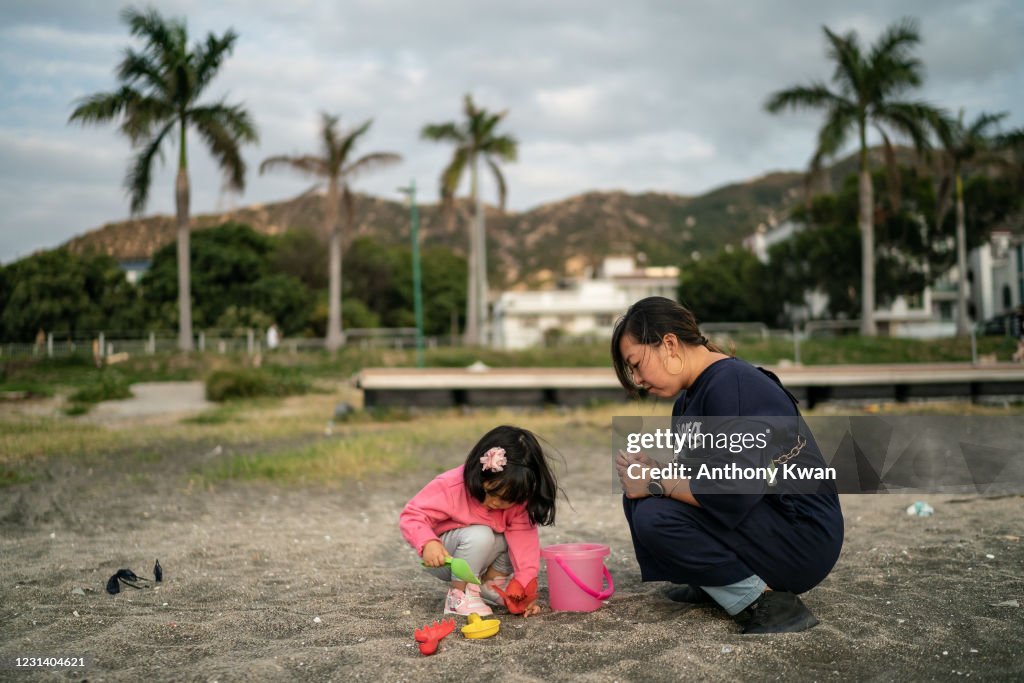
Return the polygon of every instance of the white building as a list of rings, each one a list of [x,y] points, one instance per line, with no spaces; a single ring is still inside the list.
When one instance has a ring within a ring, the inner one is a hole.
[[[675,267],[638,267],[632,257],[607,257],[599,268],[597,277],[579,279],[563,289],[542,291],[504,292],[496,300],[493,310],[493,344],[496,348],[519,349],[542,345],[559,337],[609,339],[615,322],[634,301],[650,296],[665,296],[674,300],[678,286],[679,269]]]
[[[968,280],[970,284],[969,313],[979,322],[1006,312],[1024,303],[1024,238],[1005,232],[993,232],[989,242],[971,251],[968,260]]]
[[[969,314],[973,322],[980,322],[1007,311],[1024,302],[1024,240],[1005,232],[992,233],[989,242],[968,253],[968,280],[970,284]],[[932,338],[954,336],[956,332],[956,305],[959,274],[955,267],[915,295],[897,297],[890,305],[876,308],[875,320],[881,333],[897,337]],[[768,263],[768,251],[770,247],[791,237],[803,226],[787,221],[772,230],[760,225],[756,232],[744,239],[743,245],[764,263]],[[828,300],[821,292],[809,291],[805,294],[805,306],[787,310],[796,321],[823,317]]]

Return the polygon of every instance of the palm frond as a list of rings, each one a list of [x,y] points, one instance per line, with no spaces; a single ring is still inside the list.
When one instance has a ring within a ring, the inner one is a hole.
[[[188,116],[206,143],[224,174],[226,186],[238,192],[244,190],[246,165],[239,150],[240,143],[256,141],[257,135],[254,127],[246,112],[239,106],[230,106],[221,103],[206,107],[198,107],[189,111]]]
[[[473,119],[478,115],[479,111],[474,102],[471,94],[468,93],[464,95],[463,102],[463,112],[467,119]]]
[[[506,162],[513,162],[517,160],[518,154],[518,141],[512,135],[503,135],[486,139],[480,147],[480,151],[486,154],[495,156]]]
[[[920,42],[919,23],[914,18],[905,17],[895,24],[888,27],[873,45],[867,61],[873,63],[890,60],[901,61],[906,58],[907,51]]]
[[[358,127],[346,133],[344,137],[340,140],[340,145],[337,151],[337,171],[340,173],[355,146],[361,137],[367,133],[372,124],[372,119],[366,121]]]
[[[353,162],[343,169],[341,175],[350,179],[354,179],[363,173],[398,163],[403,159],[398,153],[382,152],[367,154]]]
[[[470,159],[470,154],[468,148],[463,146],[456,149],[451,161],[441,174],[439,192],[442,198],[442,203],[449,203],[453,199],[458,187],[460,181]]]
[[[818,142],[814,158],[812,162],[812,169],[815,162],[819,164],[825,159],[834,157],[846,143],[851,132],[857,125],[856,109],[850,106],[832,107],[828,113],[824,124],[818,134]]]
[[[480,143],[484,143],[489,139],[493,137],[494,130],[497,126],[507,114],[507,110],[495,114],[485,113],[480,122],[481,124],[478,133]]]
[[[972,137],[982,138],[987,137],[987,129],[993,126],[997,127],[1010,113],[1004,111],[995,113],[983,112],[978,115],[967,128],[967,134]]]
[[[938,114],[936,118],[929,122],[933,132],[944,150],[951,154],[959,144],[959,141],[962,136],[962,110],[959,118],[953,118],[947,109],[937,109]]]
[[[154,136],[135,158],[125,178],[125,186],[129,194],[132,215],[137,215],[141,213],[146,205],[151,184],[153,160],[157,157],[163,162],[163,156],[161,148],[166,137],[175,127],[177,121],[171,120]]]
[[[99,93],[77,99],[77,105],[69,118],[69,122],[77,121],[83,124],[91,124],[108,122],[120,115],[134,102],[142,98],[139,92],[129,86],[122,86],[119,90],[109,93]]]
[[[916,102],[884,102],[872,107],[870,114],[872,121],[878,124],[883,124],[910,139],[918,152],[923,152],[931,147],[927,133],[928,127],[934,127],[942,118],[941,111],[927,102],[918,101]]]
[[[507,196],[507,186],[503,174],[498,166],[490,156],[485,155],[486,162],[490,168],[498,189],[499,199],[498,205],[500,210],[504,212]]]
[[[120,127],[121,132],[129,138],[133,145],[144,139],[149,138],[154,127],[161,125],[165,122],[177,118],[178,112],[163,99],[146,96],[133,101],[126,107],[123,121]]]
[[[259,169],[260,175],[269,170],[281,168],[288,168],[312,177],[324,179],[328,176],[325,161],[321,158],[310,155],[302,156],[292,156],[278,155],[264,159],[261,163]]]
[[[842,93],[849,97],[859,95],[863,88],[865,66],[856,33],[850,32],[843,36],[839,36],[827,27],[823,27],[829,46],[827,54],[836,64],[832,80],[839,85]]]
[[[191,116],[209,117],[218,121],[229,131],[238,143],[257,143],[259,137],[256,127],[249,113],[240,105],[228,105],[222,101],[217,104],[193,108],[188,111]]]
[[[164,52],[169,53],[174,52],[176,46],[175,42],[176,34],[184,33],[184,24],[179,20],[165,20],[152,6],[143,12],[131,7],[126,7],[121,13],[121,18],[129,27],[131,35],[143,38]]]
[[[321,120],[320,135],[323,148],[323,158],[328,168],[337,168],[336,156],[339,145],[339,133],[338,128],[340,117],[336,115],[332,115],[325,112],[321,112]]]
[[[132,85],[139,81],[144,82],[146,86],[166,96],[168,92],[168,85],[164,75],[160,70],[159,65],[155,63],[151,56],[139,53],[130,48],[126,48],[121,62],[116,72],[118,80],[127,84]]]
[[[806,86],[796,86],[778,91],[769,96],[764,105],[765,109],[771,113],[777,113],[787,108],[791,110],[854,107],[853,103],[840,95],[833,92],[824,83],[816,82]]]
[[[234,29],[229,29],[220,38],[208,32],[205,43],[197,46],[194,53],[195,67],[195,81],[192,89],[196,95],[202,92],[216,74],[226,57],[231,54],[238,36]]]
[[[423,127],[421,131],[421,138],[428,140],[442,142],[452,142],[458,144],[465,142],[467,136],[461,131],[455,123],[450,122],[439,124],[428,124]]]

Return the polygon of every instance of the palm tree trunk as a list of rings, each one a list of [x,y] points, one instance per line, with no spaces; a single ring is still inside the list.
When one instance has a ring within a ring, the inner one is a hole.
[[[875,275],[873,205],[873,190],[868,161],[868,152],[863,124],[861,130],[861,145],[859,183],[859,200],[858,223],[861,234],[862,252],[861,322],[860,332],[864,336],[877,337],[877,329],[874,318],[875,304]]]
[[[338,223],[339,198],[337,180],[333,178],[329,181],[326,199],[325,216],[325,223],[326,231],[329,236],[329,309],[327,335],[325,345],[329,352],[334,353],[344,342],[341,329],[341,236]]]
[[[180,130],[179,168],[177,173],[175,190],[176,208],[177,243],[179,305],[179,332],[178,349],[184,352],[191,352],[193,347],[190,283],[190,246],[189,215],[190,189],[187,171],[186,140],[186,123],[182,120]]]
[[[467,287],[467,306],[466,325],[464,335],[464,343],[469,346],[478,345],[480,340],[479,333],[479,280],[477,275],[478,247],[478,235],[474,221],[470,221],[468,227],[469,237]],[[478,176],[475,156],[471,165],[471,199],[475,205],[478,195]]]
[[[965,216],[962,180],[958,169],[955,176],[956,190],[956,236],[957,262],[959,277],[957,303],[957,336],[963,337],[968,335],[969,331],[968,312],[968,292],[967,269]]]
[[[486,252],[486,237],[484,203],[478,187],[475,210],[475,226],[477,237],[477,246],[476,267],[478,279],[477,290],[478,319],[480,339],[481,344],[490,344],[489,293]],[[478,162],[474,160],[474,169],[479,182],[478,167]]]

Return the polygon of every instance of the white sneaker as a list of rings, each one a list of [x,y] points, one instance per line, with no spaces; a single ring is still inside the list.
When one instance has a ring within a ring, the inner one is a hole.
[[[493,588],[496,586],[502,590],[506,590],[512,577],[510,576],[498,576],[494,578],[486,581],[480,586],[480,593],[483,600],[492,604],[502,606],[504,605],[504,601],[500,594]]]
[[[480,586],[473,584],[467,584],[465,591],[454,588],[449,588],[445,604],[444,614],[453,614],[467,616],[472,613],[476,613],[481,616],[488,616],[492,614],[492,610],[482,599],[480,595]]]

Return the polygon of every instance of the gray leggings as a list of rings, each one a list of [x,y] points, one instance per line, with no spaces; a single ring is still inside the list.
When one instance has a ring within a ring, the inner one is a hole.
[[[475,574],[479,577],[491,566],[501,575],[510,575],[513,570],[509,557],[507,545],[504,535],[496,532],[484,525],[473,525],[449,530],[439,536],[448,553],[453,557],[463,559],[467,562]],[[446,582],[453,580],[449,566],[424,568],[427,572]]]

